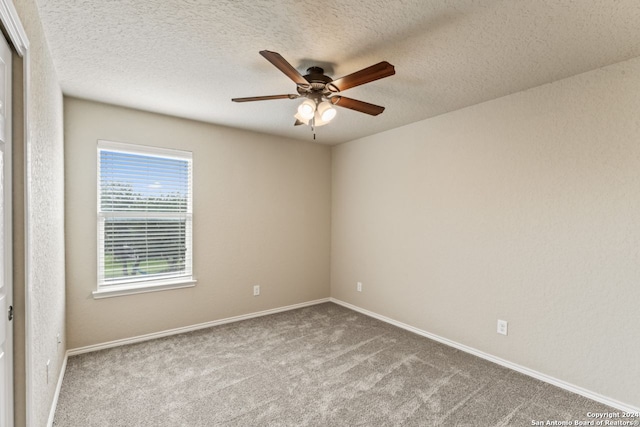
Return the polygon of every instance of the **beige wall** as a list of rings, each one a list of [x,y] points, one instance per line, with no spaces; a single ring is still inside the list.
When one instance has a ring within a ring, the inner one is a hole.
[[[66,348],[65,339],[64,200],[62,94],[41,25],[35,0],[19,0],[14,3],[29,40],[29,95],[26,101],[29,141],[28,154],[25,159],[21,115],[23,109],[21,60],[14,63],[14,76],[19,80],[13,87],[21,92],[14,94],[14,141],[14,300],[17,310],[14,327],[15,335],[14,359],[15,365],[15,425],[19,427],[27,424],[27,410],[31,426],[44,426],[47,422]],[[26,383],[25,364],[25,345],[30,348],[27,354],[31,374],[30,381]],[[31,304],[29,313],[25,313],[25,282],[28,286],[27,297]],[[24,191],[28,194],[28,210],[23,211]],[[25,315],[29,317],[27,339],[25,344]],[[49,379],[47,380],[47,363],[50,359]],[[56,334],[61,336],[62,344],[57,343]]]
[[[318,144],[290,140],[65,97],[66,230],[67,258],[67,326],[68,348],[75,348],[328,297],[329,293],[330,207],[330,148]],[[102,139],[193,151],[194,189],[194,274],[198,281],[196,287],[95,300],[90,296],[96,285],[96,141]],[[261,284],[261,296],[252,297],[253,284]]]
[[[334,147],[332,154],[332,254],[331,295],[336,298],[640,408],[640,309],[640,74],[639,58]],[[497,318],[509,321],[508,337],[496,333]],[[363,293],[356,292],[356,281],[363,282]]]

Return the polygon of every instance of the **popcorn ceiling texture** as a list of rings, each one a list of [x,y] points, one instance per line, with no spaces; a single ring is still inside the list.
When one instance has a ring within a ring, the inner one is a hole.
[[[46,425],[64,355],[65,313],[64,188],[62,95],[34,1],[25,0],[14,2],[30,43],[30,92],[27,102],[29,126],[29,143],[26,166],[28,199],[27,224],[28,247],[27,258],[29,297],[32,304],[30,314],[31,327],[27,333],[31,344],[30,362],[32,366],[32,378],[26,389],[32,398],[32,406],[27,409],[31,417],[31,426]],[[20,426],[24,419],[24,413],[16,413],[16,425]],[[47,383],[46,361],[51,360],[48,385]],[[56,337],[59,332],[64,342],[58,346]],[[16,400],[21,401],[23,396],[17,396]],[[25,238],[16,234],[15,239]],[[25,381],[23,377],[16,381]]]
[[[292,126],[297,101],[283,100],[239,104],[229,101],[233,97],[294,93],[295,85],[257,53],[263,49],[278,51],[302,73],[311,65],[322,65],[334,79],[386,59],[396,66],[397,75],[346,91],[344,95],[387,107],[384,113],[376,118],[341,108],[333,124],[318,129],[320,143],[336,143],[352,140],[608,65],[640,55],[640,3],[636,0],[600,1],[572,1],[540,0],[528,2],[505,0],[422,1],[352,0],[318,2],[249,0],[235,1],[171,0],[158,1],[138,0],[37,0],[63,91],[68,95],[311,141],[311,133],[306,126]]]

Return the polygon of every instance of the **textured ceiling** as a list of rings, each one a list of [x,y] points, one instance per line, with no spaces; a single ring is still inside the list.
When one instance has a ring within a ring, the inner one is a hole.
[[[386,59],[397,68],[394,76],[345,91],[343,95],[387,107],[377,118],[342,108],[332,123],[318,129],[318,142],[332,144],[348,141],[618,62],[640,56],[640,2],[636,0],[429,0],[327,0],[320,2],[292,0],[159,0],[36,0],[64,94],[240,128],[312,141],[311,130],[305,126],[293,127],[295,109],[300,101],[286,99],[248,103],[231,103],[233,97],[295,93],[295,84],[257,53],[264,49],[278,52],[303,74],[310,65],[321,65],[335,79]]]

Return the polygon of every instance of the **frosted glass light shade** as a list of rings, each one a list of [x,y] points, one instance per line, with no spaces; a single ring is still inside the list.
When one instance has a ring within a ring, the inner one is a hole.
[[[335,108],[333,108],[331,104],[327,101],[323,101],[318,105],[318,109],[317,110],[322,120],[322,121],[327,122],[331,121],[336,115],[337,112]]]
[[[311,119],[314,115],[316,109],[316,105],[314,101],[310,99],[306,99],[306,100],[302,102],[298,108],[298,114],[303,118],[307,120]]]
[[[296,113],[294,116],[294,118],[295,118],[301,122],[306,125],[310,125],[309,124],[310,119],[307,119],[301,116],[300,113]]]

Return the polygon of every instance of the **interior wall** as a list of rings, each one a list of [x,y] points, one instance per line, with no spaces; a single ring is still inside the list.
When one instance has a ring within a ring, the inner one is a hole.
[[[331,148],[313,143],[290,140],[72,98],[65,98],[67,282],[67,333],[69,348],[76,348],[324,298],[329,297]],[[101,299],[91,298],[97,283],[96,168],[98,139],[193,151],[193,218],[194,275],[198,282],[195,287]],[[251,292],[256,284],[261,286],[261,295],[255,298]]]
[[[332,151],[332,253],[331,296],[635,407],[640,407],[640,365],[637,361],[640,350],[640,226],[640,59],[634,59],[334,147]],[[497,318],[509,321],[508,337],[496,334]],[[363,292],[356,292],[356,281],[363,282]]]
[[[14,360],[15,364],[15,425],[46,426],[66,348],[65,339],[64,206],[64,196],[62,95],[34,0],[21,0],[13,2],[29,40],[29,90],[24,113],[28,118],[28,149],[24,145],[21,113],[25,105],[22,98],[22,70],[17,68],[22,65],[22,60],[14,63],[14,103],[14,236],[14,299],[16,303]],[[31,303],[28,322],[25,311],[25,287],[28,283],[27,304]],[[25,190],[28,194],[27,210],[23,210]],[[30,366],[25,368],[25,349],[30,345],[30,351],[26,353],[26,361]],[[30,369],[31,377],[27,378],[26,369]],[[59,333],[61,342],[56,338]]]

